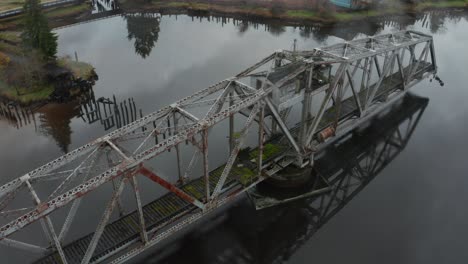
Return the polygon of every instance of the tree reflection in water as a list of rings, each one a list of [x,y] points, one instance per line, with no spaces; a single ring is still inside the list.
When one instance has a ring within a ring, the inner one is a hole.
[[[128,36],[127,37],[129,41],[134,40],[134,44],[135,52],[143,58],[145,58],[150,55],[153,48],[154,48],[159,36],[160,26],[160,20],[161,18],[159,14],[151,13],[135,13],[133,14],[124,14],[123,16],[127,23]]]

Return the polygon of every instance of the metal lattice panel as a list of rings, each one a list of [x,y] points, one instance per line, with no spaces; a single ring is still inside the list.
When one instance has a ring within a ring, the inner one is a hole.
[[[401,98],[410,87],[437,71],[432,37],[413,31],[404,31],[395,33],[366,38],[307,51],[277,51],[234,77],[224,80],[120,128],[0,187],[0,214],[5,219],[0,228],[0,244],[52,255],[48,260],[70,263],[124,262],[179,230],[206,215],[291,164],[300,167],[313,165],[315,155],[336,139],[352,130]],[[74,219],[84,210],[81,201],[95,194],[98,188],[103,191],[101,197],[110,197],[95,228],[81,239],[68,238],[70,228],[81,225]],[[223,126],[228,126],[228,155],[223,165],[210,164],[208,145],[214,144],[211,132]],[[16,235],[30,226],[40,226],[48,246],[40,246],[17,239]],[[143,207],[140,189],[153,187],[140,184],[143,178],[169,193]],[[135,201],[133,212],[122,218],[115,218],[115,212],[121,209],[127,186]],[[176,180],[153,169],[153,164],[167,163],[169,152],[175,164]],[[132,226],[125,235],[119,236],[109,231],[123,219],[131,219]],[[257,144],[250,150],[247,146],[252,133],[256,138]],[[194,154],[184,163],[181,157],[189,152]],[[80,243],[80,251],[74,250],[73,243]],[[151,209],[154,203],[164,203]]]

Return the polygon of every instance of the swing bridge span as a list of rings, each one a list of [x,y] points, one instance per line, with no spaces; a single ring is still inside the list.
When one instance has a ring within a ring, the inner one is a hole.
[[[378,115],[403,98],[410,88],[425,78],[436,74],[437,68],[433,40],[431,36],[415,31],[401,31],[332,45],[307,51],[293,51],[279,50],[238,74],[199,91],[101,137],[1,186],[0,191],[0,214],[3,218],[0,229],[0,245],[37,253],[36,263],[122,263],[132,258],[253,189],[257,184],[290,168],[308,168],[314,166],[314,161],[326,147],[358,127],[370,122]],[[100,201],[104,201],[98,217],[90,217],[89,208],[98,207]],[[168,163],[174,164],[171,174],[161,172]],[[222,156],[218,148],[224,146],[226,154]],[[331,186],[322,191],[334,191]]]

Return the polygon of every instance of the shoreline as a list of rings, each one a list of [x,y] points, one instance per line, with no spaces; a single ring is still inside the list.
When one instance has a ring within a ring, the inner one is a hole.
[[[192,16],[217,16],[223,18],[227,18],[256,20],[264,23],[279,24],[286,26],[298,26],[321,25],[325,26],[343,23],[356,23],[377,20],[383,17],[420,14],[425,11],[432,10],[442,11],[447,10],[466,10],[465,4],[461,7],[447,7],[446,3],[460,3],[460,1],[451,2],[423,3],[416,5],[406,5],[406,8],[398,10],[389,8],[384,13],[371,10],[366,10],[339,12],[332,11],[326,16],[320,15],[312,10],[288,9],[272,12],[272,5],[270,8],[250,5],[240,6],[238,0],[213,0],[208,3],[204,2],[170,1],[163,2],[159,1],[139,4],[128,0],[121,0],[120,9],[112,12],[124,14],[129,13],[159,12],[163,15],[176,15],[180,14]],[[75,78],[80,75],[74,74],[72,69],[61,68],[72,77],[71,85],[68,92],[61,87],[61,94],[55,97],[57,90],[54,86],[59,79],[52,78],[44,84],[44,88],[30,91],[26,94],[18,91],[19,89],[9,87],[0,79],[0,99],[14,101],[22,105],[35,104],[39,102],[43,103],[70,98],[80,92],[72,91],[75,84],[81,82],[93,82],[97,76],[93,67],[89,65],[93,70],[94,74],[88,78]],[[92,16],[90,2],[82,2],[80,3],[46,9],[46,14],[52,27],[58,27],[79,22]],[[22,14],[11,18],[1,19],[0,33],[7,32],[4,28],[12,27],[16,30],[20,30]],[[8,43],[8,39],[3,39],[3,45],[15,43]],[[4,51],[0,46],[0,52],[9,53]],[[468,4],[468,0],[462,2]],[[429,5],[427,4],[436,4],[436,6]]]
[[[322,12],[297,7],[291,8],[284,8],[267,3],[263,5],[243,5],[241,0],[211,0],[190,1],[186,0],[164,1],[159,0],[150,2],[135,2],[128,0],[121,0],[119,3],[120,9],[113,11],[119,13],[158,12],[164,15],[176,15],[181,14],[205,16],[214,16],[227,17],[241,19],[258,19],[267,20],[285,25],[308,25],[320,23],[325,25],[330,24],[363,21],[367,19],[377,19],[384,16],[396,16],[404,14],[416,14],[427,11],[439,11],[459,9],[463,9],[468,10],[468,0],[461,0],[438,2],[426,2],[414,4],[402,4],[400,8],[392,7],[385,7],[385,11],[373,9],[363,10],[346,10]],[[46,15],[52,28],[64,26],[73,23],[80,22],[80,20],[90,16],[91,5],[90,1],[85,1],[79,3],[69,4],[62,6],[50,8],[45,10]],[[0,19],[0,32],[10,30],[17,30],[21,25],[22,14],[17,16]]]
[[[84,91],[90,88],[98,78],[93,66],[87,63],[74,60],[69,56],[59,57],[51,61],[38,61],[37,56],[26,55],[21,47],[20,32],[0,32],[0,77],[0,99],[5,102],[8,101],[24,106],[46,103],[52,101],[65,101],[79,95]],[[32,63],[31,69],[33,69],[41,75],[39,82],[32,84],[26,85],[23,75],[19,74],[14,74],[22,69],[20,65],[26,60],[28,64]]]
[[[9,86],[1,88],[6,83],[0,80],[0,101],[7,104],[12,103],[21,106],[36,107],[40,107],[50,103],[59,103],[71,101],[91,90],[95,82],[98,78],[94,69],[90,72],[90,76],[84,79],[79,77],[77,78],[73,70],[59,66],[57,68],[62,70],[74,78],[72,79],[65,80],[70,85],[67,87],[60,87],[57,85],[57,81],[49,81],[40,88],[30,91],[26,90],[23,88],[16,88]],[[19,90],[25,92],[18,95]]]
[[[208,1],[190,2],[182,0],[180,1],[155,1],[148,3],[135,3],[128,0],[124,0],[120,2],[120,6],[123,13],[146,12],[159,12],[163,14],[185,14],[222,16],[238,18],[244,18],[263,19],[280,21],[285,24],[302,24],[319,23],[328,24],[344,22],[358,21],[366,19],[378,18],[382,16],[409,14],[414,14],[426,11],[439,10],[468,9],[468,0],[436,2],[427,2],[415,4],[403,4],[401,8],[391,7],[385,8],[385,11],[373,9],[363,10],[355,10],[320,12],[309,9],[295,9],[285,8],[269,5],[242,5],[237,1],[220,2],[214,1]]]

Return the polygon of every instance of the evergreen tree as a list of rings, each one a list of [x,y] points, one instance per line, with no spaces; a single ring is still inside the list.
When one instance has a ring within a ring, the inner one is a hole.
[[[47,19],[41,10],[40,0],[26,0],[24,6],[24,24],[25,28],[22,34],[22,39],[24,44],[26,48],[33,49],[39,49],[43,55],[47,59],[54,59],[57,52],[57,36],[50,30]]]

